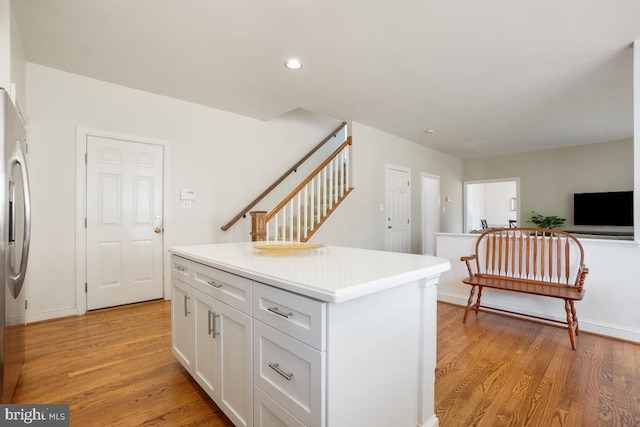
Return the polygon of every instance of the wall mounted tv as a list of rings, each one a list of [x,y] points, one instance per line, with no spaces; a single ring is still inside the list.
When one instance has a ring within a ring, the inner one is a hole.
[[[574,193],[574,225],[619,226],[633,226],[633,191],[622,191],[620,192],[576,193]]]

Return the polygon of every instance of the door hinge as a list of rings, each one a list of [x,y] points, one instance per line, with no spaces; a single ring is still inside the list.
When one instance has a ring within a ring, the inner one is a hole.
[[[88,285],[86,281],[85,284],[85,293],[88,293]]]
[[[407,181],[407,186],[410,186],[410,181]]]
[[[407,219],[407,223],[410,224],[410,219]]]
[[[87,218],[85,218],[84,221],[84,227],[87,228]]]
[[[85,154],[84,159],[86,165],[88,162],[88,154],[86,151]]]
[[[29,301],[25,300],[25,310],[29,309],[28,308],[28,302]]]

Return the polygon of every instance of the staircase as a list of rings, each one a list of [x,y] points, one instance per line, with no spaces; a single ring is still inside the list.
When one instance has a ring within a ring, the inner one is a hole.
[[[280,203],[270,212],[252,211],[252,240],[256,241],[283,242],[307,242],[319,228],[349,194],[353,189],[350,182],[350,168],[351,136],[339,147],[302,182]]]

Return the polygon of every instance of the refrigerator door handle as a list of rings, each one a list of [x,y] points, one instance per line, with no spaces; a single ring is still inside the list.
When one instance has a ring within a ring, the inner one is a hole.
[[[21,173],[24,207],[24,225],[22,251],[20,262],[20,266],[17,272],[14,272],[12,268],[9,268],[8,280],[14,286],[9,286],[12,290],[14,299],[19,295],[24,283],[28,259],[31,231],[31,203],[28,176],[25,155],[19,142],[17,142],[14,157],[11,162],[11,166],[10,170],[13,170],[14,166],[18,165]],[[10,230],[15,224],[9,224]],[[15,216],[11,220],[16,221]]]

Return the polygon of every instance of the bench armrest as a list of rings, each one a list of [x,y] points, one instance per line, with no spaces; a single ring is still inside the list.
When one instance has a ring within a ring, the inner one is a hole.
[[[585,278],[589,271],[585,264],[581,264],[578,270],[576,282],[576,287],[578,288],[579,292],[582,292],[584,285]]]
[[[460,258],[460,260],[465,262],[470,278],[471,277],[475,276],[471,267],[470,261],[474,260],[478,257],[476,256],[478,255],[474,254],[469,256],[464,256]]]

